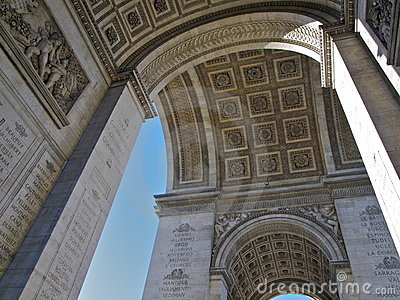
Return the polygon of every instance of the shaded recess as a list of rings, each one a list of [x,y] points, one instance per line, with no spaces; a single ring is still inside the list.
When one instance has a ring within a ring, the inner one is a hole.
[[[323,251],[311,241],[299,235],[286,233],[275,233],[258,237],[249,242],[240,249],[229,267],[229,276],[231,280],[231,284],[229,290],[230,299],[268,299],[272,296],[277,294],[276,287],[279,283],[285,283],[289,286],[290,284],[295,283],[300,287],[304,284],[313,283],[320,289],[321,285],[331,279],[330,275],[329,260]],[[326,291],[323,294],[325,299],[336,299]],[[305,289],[306,294],[313,291]]]

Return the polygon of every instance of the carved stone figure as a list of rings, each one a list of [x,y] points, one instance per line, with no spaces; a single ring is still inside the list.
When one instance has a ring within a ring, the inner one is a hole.
[[[87,84],[88,80],[72,51],[65,41],[53,19],[47,15],[40,13],[47,9],[42,0],[0,0],[0,19],[9,26],[7,30],[10,32],[20,50],[24,53],[31,64],[62,110],[67,114]]]
[[[334,206],[330,204],[326,204],[322,205],[317,205],[309,207],[304,207],[299,209],[300,212],[308,216],[314,217],[316,220],[328,226],[335,234],[336,235],[338,235],[339,231],[339,223],[336,214]]]
[[[67,59],[63,59],[61,63],[62,64],[55,63],[51,63],[50,65],[49,76],[45,84],[46,84],[46,87],[50,89],[62,76],[67,74],[67,69],[66,69],[69,62],[69,60]]]
[[[391,19],[392,3],[388,0],[376,0],[372,3],[372,7],[369,11],[369,16],[373,27],[378,30],[378,36],[383,42],[389,43],[391,35]]]
[[[223,216],[219,216],[217,222],[216,220],[215,229],[216,239],[219,239],[222,234],[224,233],[227,226],[229,222],[228,217],[227,219],[226,215],[221,215]]]
[[[248,213],[230,213],[228,214],[220,215],[217,219],[215,226],[215,237],[217,241],[226,233],[230,230],[237,224],[245,219],[251,215]]]
[[[50,63],[50,64],[54,61],[54,57],[57,49],[62,43],[61,34],[55,32],[50,35],[50,38],[44,37],[39,41],[37,45],[29,46],[25,51],[26,56],[31,59],[33,55],[38,55],[38,73],[42,80],[45,72],[46,65]]]

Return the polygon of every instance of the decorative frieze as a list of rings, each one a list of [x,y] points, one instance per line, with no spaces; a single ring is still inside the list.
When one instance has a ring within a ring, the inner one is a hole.
[[[220,240],[234,228],[235,228],[251,219],[267,214],[294,214],[310,219],[331,232],[338,240],[343,240],[340,231],[339,223],[335,208],[333,204],[325,203],[327,204],[319,204],[308,206],[292,207],[272,208],[259,212],[255,211],[245,212],[235,212],[216,215],[214,243],[218,244]]]
[[[276,41],[280,40],[289,43],[302,45],[320,55],[320,30],[312,25],[304,25],[288,22],[270,22],[265,22],[245,23],[238,25],[232,25],[206,32],[190,39],[164,52],[149,63],[146,66],[140,74],[147,89],[151,90],[164,78],[170,73],[182,65],[215,49],[221,48],[240,43],[262,40],[267,41],[270,39]],[[214,84],[215,91],[230,90],[235,88],[232,77],[228,70],[223,71],[225,72],[215,73],[211,79]],[[295,64],[298,58],[292,58],[295,69],[291,71],[289,67],[282,66],[279,75],[281,80],[297,78],[302,78],[299,70],[300,66]],[[250,77],[259,76],[255,73],[249,72]],[[283,62],[278,61],[277,65],[281,66]],[[263,69],[258,69],[260,73]]]

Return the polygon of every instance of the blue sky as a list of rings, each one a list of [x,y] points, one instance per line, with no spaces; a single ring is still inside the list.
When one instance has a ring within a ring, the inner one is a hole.
[[[136,300],[141,299],[158,223],[158,219],[154,212],[154,194],[161,194],[165,192],[166,184],[167,165],[164,139],[159,118],[148,120],[143,124],[112,207],[79,297],[79,300],[107,300],[111,299],[122,300]],[[301,296],[286,295],[274,298],[274,300],[304,300],[310,298]]]
[[[160,120],[158,118],[145,121],[142,127],[126,169],[101,237],[78,300],[142,299],[141,298],[146,277],[158,223],[158,219],[154,212],[154,194],[164,193],[166,185],[166,160],[165,145]]]

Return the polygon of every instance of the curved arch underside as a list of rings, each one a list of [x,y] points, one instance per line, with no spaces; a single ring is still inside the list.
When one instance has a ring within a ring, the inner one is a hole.
[[[240,17],[248,14],[272,12],[289,12],[308,17],[320,22],[327,28],[351,26],[353,17],[353,0],[321,0],[283,1],[271,0],[267,1],[239,0],[233,1],[217,0],[175,1],[171,0],[155,1],[148,0],[142,1],[119,1],[116,5],[107,0],[91,1],[81,1],[71,0],[72,4],[82,21],[83,25],[87,31],[106,68],[110,74],[114,75],[132,71],[145,57],[170,40],[188,31],[203,25],[210,27],[212,22],[219,21],[232,17]]]
[[[161,33],[154,39],[143,45],[132,53],[121,65],[120,70],[122,71],[131,69],[141,61],[142,61],[146,54],[150,53],[149,49],[165,44],[169,40],[176,37],[184,32],[203,25],[212,27],[211,22],[227,19],[233,16],[238,16],[262,12],[292,12],[301,15],[307,16],[326,25],[339,23],[344,13],[344,8],[342,3],[335,1],[315,1],[229,1],[229,5],[226,1],[216,1],[211,4],[211,8],[206,8],[204,1],[197,1],[199,12],[201,8],[201,13],[194,13],[198,11],[194,9],[190,17],[183,13],[181,23],[176,23],[172,22],[168,27],[168,31],[163,31],[164,28],[160,28]]]
[[[319,64],[309,57],[290,51],[254,49],[216,57],[189,69],[171,80],[158,94],[156,99],[162,121],[167,142],[169,166],[169,178],[168,191],[201,187],[226,187],[247,185],[282,184],[300,185],[306,182],[319,182],[321,177],[336,169],[357,167],[361,166],[360,157],[346,121],[335,94],[328,90],[322,90],[320,86]],[[333,149],[342,149],[335,152],[344,154],[333,161],[329,156]],[[328,121],[334,126],[326,126]]]
[[[229,292],[231,299],[247,299],[251,300],[268,299],[272,296],[277,294],[276,287],[280,284],[285,284],[288,286],[295,284],[299,287],[299,291],[311,295],[313,291],[306,289],[309,283],[315,284],[315,289],[323,299],[336,299],[334,295],[329,295],[330,292],[321,290],[321,285],[331,280],[330,271],[329,260],[324,252],[316,245],[311,241],[297,234],[283,233],[273,233],[259,236],[246,244],[238,251],[229,268],[228,273],[231,280],[231,284],[229,288]]]
[[[289,50],[294,50],[320,61],[322,53],[321,43],[323,34],[320,28],[321,23],[307,17],[289,13],[261,13],[233,17],[214,22],[210,24],[197,27],[195,31],[188,31],[162,45],[162,50],[158,49],[147,56],[137,67],[137,71],[146,89],[151,96],[158,92],[161,88],[175,76],[193,66],[220,55],[237,52],[247,49],[261,48],[260,49],[277,47],[277,43],[280,47],[289,46]]]
[[[337,299],[335,294],[326,287],[326,283],[335,281],[333,269],[334,262],[346,260],[346,254],[342,244],[332,232],[324,225],[306,217],[276,211],[245,219],[235,226],[215,245],[212,266],[219,270],[226,270],[227,277],[226,281],[231,299],[269,299],[273,296],[278,294],[277,287],[281,284],[281,292],[284,290],[288,291],[291,284],[292,291],[297,288],[296,292],[318,297],[318,299]]]

